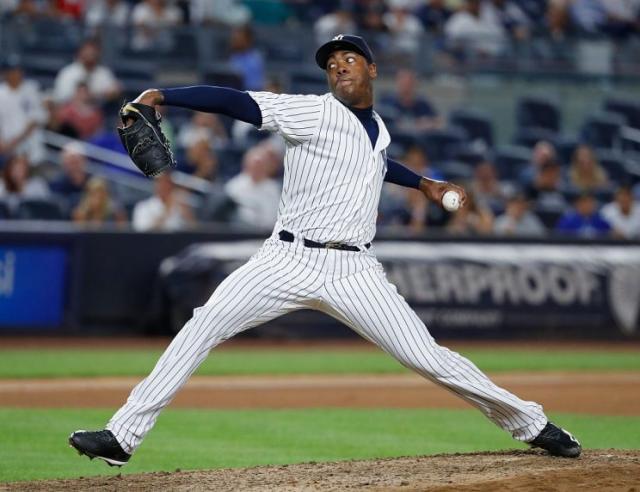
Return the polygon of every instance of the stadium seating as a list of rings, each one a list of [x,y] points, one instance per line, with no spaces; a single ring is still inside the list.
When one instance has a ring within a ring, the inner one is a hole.
[[[442,173],[446,180],[456,182],[465,182],[471,179],[473,175],[473,166],[462,162],[452,161],[447,161],[439,164],[438,168]]]
[[[537,127],[528,128],[519,128],[513,138],[512,142],[513,144],[530,148],[534,147],[539,141],[544,140],[556,145],[559,138],[557,133],[551,130]]]
[[[626,125],[640,130],[640,102],[613,98],[609,98],[604,101],[604,110],[609,113],[615,113],[624,117]]]
[[[599,162],[604,169],[611,180],[617,183],[624,183],[628,178],[628,172],[625,165],[624,156],[617,152],[606,150],[602,150],[598,152],[598,158]]]
[[[518,99],[516,110],[516,123],[519,128],[539,128],[557,132],[561,130],[561,113],[558,105],[552,102],[548,98],[529,96]]]
[[[201,80],[203,84],[229,87],[240,90],[243,89],[243,81],[241,76],[236,71],[229,67],[224,65],[222,66],[207,68],[201,75]]]
[[[633,128],[629,127],[623,127],[620,131],[619,137],[620,141],[620,147],[622,151],[626,153],[631,152],[640,152],[640,129]]]
[[[502,146],[497,149],[493,159],[499,174],[503,179],[512,180],[517,180],[522,171],[528,166],[531,158],[531,152],[528,148],[520,146]]]
[[[290,89],[292,94],[323,94],[327,92],[327,83],[326,78],[323,72],[314,68],[315,69],[303,70],[297,70],[290,73]]]
[[[14,216],[19,219],[40,220],[61,220],[66,219],[61,205],[56,199],[52,198],[53,199],[34,199],[24,200],[20,202]]]
[[[581,128],[581,136],[583,141],[598,149],[612,149],[619,145],[619,138],[620,132],[625,122],[623,117],[614,113],[609,113],[602,112],[595,113],[586,118]]]
[[[457,148],[468,142],[468,138],[466,132],[460,128],[452,127],[441,130],[433,130],[423,133],[418,136],[418,143],[433,162],[441,162],[452,158]]]
[[[0,201],[0,219],[7,219],[11,217],[10,209],[7,203],[3,201]]]
[[[451,125],[461,128],[467,133],[469,139],[473,141],[481,141],[488,147],[492,147],[494,143],[493,125],[489,117],[483,112],[478,110],[464,109],[458,109],[451,113],[449,119]]]

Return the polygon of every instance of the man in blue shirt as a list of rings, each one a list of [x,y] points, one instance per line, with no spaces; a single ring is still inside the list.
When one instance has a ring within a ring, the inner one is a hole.
[[[611,231],[611,226],[600,214],[597,208],[597,203],[594,196],[587,193],[583,193],[578,196],[574,203],[574,209],[566,213],[561,217],[556,226],[556,231],[559,232],[584,237],[607,236]]]

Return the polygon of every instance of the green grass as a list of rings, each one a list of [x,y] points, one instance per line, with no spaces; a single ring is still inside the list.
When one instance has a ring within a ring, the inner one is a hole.
[[[107,467],[104,463],[78,456],[65,442],[70,431],[79,428],[101,428],[112,413],[108,410],[16,409],[0,409],[0,482],[24,480],[132,473],[247,466],[315,461],[338,460],[521,448],[526,446],[513,440],[474,410],[403,410],[395,409],[363,410],[345,409],[209,411],[197,410],[166,410],[129,465],[120,470]],[[607,448],[640,449],[640,436],[633,429],[640,429],[640,417],[613,417],[560,414],[552,417],[579,437],[586,448]]]
[[[213,352],[198,370],[199,375],[322,374],[377,374],[402,372],[406,370],[389,356],[377,350],[311,349],[281,350],[273,349],[256,350],[226,349],[222,348]],[[0,350],[0,378],[123,376],[144,376],[152,369],[161,352],[160,350],[144,349],[123,350],[119,349],[91,350],[83,349],[43,349],[39,350]],[[592,350],[558,351],[499,349],[474,349],[461,351],[485,371],[541,371],[564,370],[571,371],[594,370],[640,370],[640,355],[636,352],[612,352]]]

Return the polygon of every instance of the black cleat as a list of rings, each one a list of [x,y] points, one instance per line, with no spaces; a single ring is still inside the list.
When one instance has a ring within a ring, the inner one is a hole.
[[[582,448],[579,442],[568,432],[550,422],[548,422],[538,436],[533,440],[529,442],[530,446],[544,449],[550,454],[554,456],[559,456],[573,458],[580,456]]]
[[[94,431],[77,430],[69,438],[69,444],[78,451],[79,454],[88,456],[90,459],[97,458],[101,459],[111,466],[121,466],[127,463],[131,456],[123,450],[113,434],[110,430]]]

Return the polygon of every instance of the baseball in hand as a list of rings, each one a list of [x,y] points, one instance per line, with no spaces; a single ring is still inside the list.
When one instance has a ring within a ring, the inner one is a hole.
[[[459,208],[460,204],[460,195],[455,191],[450,190],[450,191],[445,192],[442,198],[442,204],[445,210],[451,212],[455,211]]]

